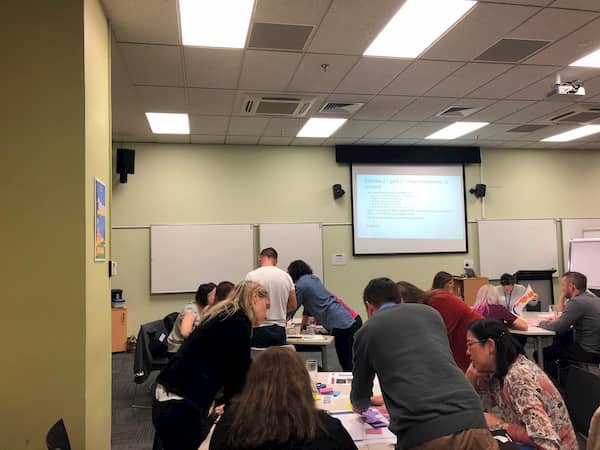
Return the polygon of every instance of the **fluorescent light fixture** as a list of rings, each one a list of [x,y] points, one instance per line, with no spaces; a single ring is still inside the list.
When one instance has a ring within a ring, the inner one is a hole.
[[[600,125],[587,125],[581,127],[546,138],[541,140],[541,142],[565,142],[577,139],[600,132]]]
[[[255,0],[179,0],[179,8],[182,42],[184,46],[196,46],[230,48],[244,48]]]
[[[172,113],[165,113],[145,112],[146,116],[152,131],[155,134],[190,134],[189,127],[189,121],[188,114]]]
[[[363,55],[372,56],[413,58],[417,57],[458,21],[462,17],[473,8],[477,1],[467,0],[407,0],[404,4],[392,18],[366,50]]]
[[[570,64],[570,66],[600,68],[600,49],[599,49],[581,58]]]
[[[455,139],[462,136],[481,128],[489,124],[488,122],[456,122],[426,137],[425,139],[444,140],[448,140]]]
[[[310,118],[298,133],[296,137],[329,137],[348,120],[345,118]]]

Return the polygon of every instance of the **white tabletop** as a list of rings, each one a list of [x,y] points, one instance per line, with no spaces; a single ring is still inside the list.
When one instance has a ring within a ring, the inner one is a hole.
[[[313,335],[305,334],[287,334],[287,344],[302,345],[325,346],[329,345],[334,341],[334,337],[330,335],[321,335],[317,334]]]
[[[547,312],[522,312],[520,317],[525,320],[528,324],[528,329],[529,330],[525,331],[510,329],[510,333],[531,336],[554,336],[556,332],[544,329],[537,326],[541,321],[547,320],[552,317],[553,317],[553,313]]]

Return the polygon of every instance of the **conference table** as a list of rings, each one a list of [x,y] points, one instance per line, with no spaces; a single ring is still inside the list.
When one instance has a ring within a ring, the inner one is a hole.
[[[528,330],[524,331],[512,329],[509,330],[513,334],[535,337],[536,341],[537,359],[537,364],[544,370],[543,347],[543,337],[555,336],[555,332],[538,327],[539,322],[553,317],[553,313],[547,312],[527,312],[525,311],[521,313],[520,317],[528,323]]]
[[[287,344],[295,345],[294,346],[298,352],[319,350],[321,352],[322,368],[326,372],[328,368],[327,347],[333,343],[334,337],[330,335],[312,334],[287,334]]]

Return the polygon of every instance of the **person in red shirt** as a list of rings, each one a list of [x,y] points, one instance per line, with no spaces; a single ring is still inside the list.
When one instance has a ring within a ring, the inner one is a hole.
[[[476,312],[461,299],[444,290],[436,289],[425,292],[412,284],[401,280],[397,285],[404,303],[422,303],[427,305],[438,311],[446,327],[449,344],[455,361],[458,367],[465,373],[470,364],[470,359],[467,353],[467,332],[472,323],[477,320],[482,319],[482,315]]]

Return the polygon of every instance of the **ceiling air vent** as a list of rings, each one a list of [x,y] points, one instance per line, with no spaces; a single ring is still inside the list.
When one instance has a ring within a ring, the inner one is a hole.
[[[526,124],[507,130],[507,132],[526,133],[534,132],[544,128],[548,127],[548,125]]]
[[[260,96],[248,96],[244,98],[242,105],[242,113],[248,115],[272,115],[296,117],[303,117],[308,111],[315,101],[315,97],[304,97],[300,96],[288,97]]]
[[[594,121],[600,118],[600,106],[594,106],[592,107],[588,106],[577,106],[570,110],[551,117],[547,119],[549,121],[553,123],[563,122],[572,123],[586,123]]]
[[[361,103],[335,102],[327,102],[320,108],[319,112],[324,113],[334,113],[349,114],[349,115],[353,114],[361,108],[365,103]]]
[[[482,109],[479,107],[457,106],[453,106],[448,108],[437,114],[438,117],[461,118],[466,117]]]

